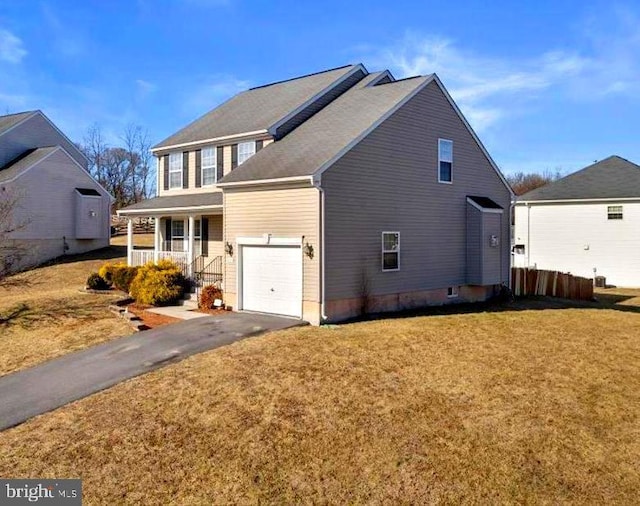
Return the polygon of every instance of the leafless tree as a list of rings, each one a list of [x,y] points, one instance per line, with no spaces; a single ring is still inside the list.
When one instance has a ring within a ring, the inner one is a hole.
[[[27,253],[27,247],[18,240],[12,237],[14,233],[25,227],[28,223],[26,220],[22,221],[18,221],[15,211],[18,205],[19,199],[19,194],[4,187],[0,188],[0,286],[5,282],[9,274],[15,270]]]
[[[101,185],[105,187],[114,197],[116,208],[120,208],[140,201],[153,195],[155,191],[155,171],[152,163],[148,135],[140,126],[132,125],[127,126],[121,138],[122,146],[109,146],[105,140],[99,125],[93,125],[88,131],[81,148],[89,160],[89,168],[91,173]]]
[[[514,192],[518,196],[557,180],[563,176],[557,169],[555,172],[549,171],[545,171],[541,173],[528,173],[520,172],[505,176]]]

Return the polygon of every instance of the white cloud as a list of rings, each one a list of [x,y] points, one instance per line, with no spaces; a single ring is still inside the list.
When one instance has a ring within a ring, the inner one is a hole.
[[[519,61],[481,55],[461,47],[449,39],[436,37],[423,37],[409,32],[398,44],[374,57],[375,63],[384,67],[389,67],[400,77],[422,74],[437,73],[445,83],[450,92],[477,131],[485,130],[500,120],[508,117],[514,112],[516,103],[523,104],[548,88],[554,87],[572,77],[580,74],[591,62],[576,54],[559,51],[551,51],[529,60]]]
[[[22,40],[6,29],[0,29],[0,61],[3,61],[14,64],[20,63],[27,54],[27,51],[24,47]]]

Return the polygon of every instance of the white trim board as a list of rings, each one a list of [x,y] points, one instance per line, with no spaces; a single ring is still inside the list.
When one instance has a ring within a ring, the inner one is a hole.
[[[152,148],[150,151],[154,153],[161,151],[168,151],[179,148],[186,147],[195,146],[200,144],[215,143],[217,142],[238,139],[238,140],[261,135],[267,135],[270,133],[265,129],[224,136],[182,143],[166,146]]]

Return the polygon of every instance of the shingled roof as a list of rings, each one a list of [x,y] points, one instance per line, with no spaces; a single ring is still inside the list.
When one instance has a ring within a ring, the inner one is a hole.
[[[614,155],[556,181],[517,197],[519,202],[526,201],[609,199],[640,198],[640,166],[621,157]]]
[[[365,133],[396,106],[415,92],[423,85],[432,80],[432,76],[423,76],[369,86],[382,73],[372,73],[298,127],[280,141],[270,144],[224,177],[220,184],[297,177],[312,175]]]
[[[27,151],[17,158],[13,160],[3,167],[0,167],[0,182],[5,182],[11,180],[22,173],[24,171],[42,160],[58,149],[62,149],[57,146],[52,146],[33,149]]]
[[[251,132],[267,131],[309,102],[335,86],[352,73],[361,70],[362,78],[367,72],[361,64],[345,66],[250,89],[238,94],[153,147],[153,150],[190,143]]]
[[[0,116],[0,135],[4,134],[3,133],[30,116],[36,113],[38,111],[28,111],[24,112]]]

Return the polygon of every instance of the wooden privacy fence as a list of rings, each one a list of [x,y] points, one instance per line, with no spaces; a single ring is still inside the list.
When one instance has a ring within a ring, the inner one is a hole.
[[[542,295],[581,300],[591,300],[593,297],[593,280],[564,273],[557,272],[524,268],[512,268],[511,284],[511,288],[515,296],[537,295]]]

